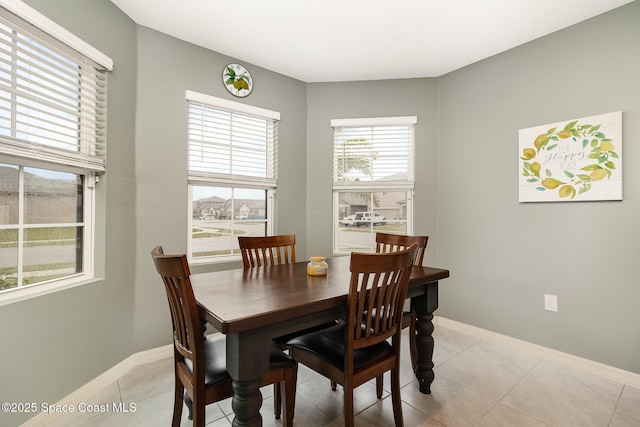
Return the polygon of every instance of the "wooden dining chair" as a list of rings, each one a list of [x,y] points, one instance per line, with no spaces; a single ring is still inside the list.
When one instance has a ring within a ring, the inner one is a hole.
[[[415,245],[417,249],[414,261],[414,265],[422,265],[426,248],[428,241],[428,236],[418,236],[398,235],[378,232],[376,235],[376,253],[387,253],[405,250]],[[415,310],[403,311],[402,324],[402,329],[409,328],[409,336],[410,358],[412,366],[412,370],[415,372],[417,365],[416,332],[416,314]],[[382,398],[384,384],[383,383],[383,377],[379,377],[376,381],[377,397]],[[336,384],[332,381],[331,386],[334,391],[336,388]]]
[[[283,264],[291,264],[296,262],[295,249],[295,235],[283,235],[252,237],[238,236],[239,246],[242,252],[243,263],[245,269],[259,267]],[[333,326],[336,322],[331,322],[296,332],[280,337],[273,338],[274,343],[281,349],[285,349],[287,341],[297,336],[316,330],[324,329],[329,326]]]
[[[417,236],[397,235],[377,232],[376,235],[376,252],[381,253],[386,253],[404,250],[414,245],[418,246],[417,247],[416,255],[414,261],[414,265],[420,266],[422,265],[428,240],[428,236]],[[403,329],[409,327],[410,356],[412,365],[412,371],[416,370],[417,355],[416,346],[416,314],[414,309],[403,313],[402,326]],[[382,389],[382,384],[378,384],[378,393],[381,397]]]
[[[296,262],[295,249],[295,235],[291,234],[287,235],[265,236],[254,237],[239,236],[238,241],[242,256],[244,267],[245,268],[294,263]]]
[[[344,394],[344,424],[348,427],[354,425],[354,411],[353,396],[354,388],[374,378],[380,377],[387,371],[391,371],[391,388],[395,425],[401,427],[403,426],[400,392],[400,351],[402,308],[405,299],[416,250],[415,246],[407,250],[391,253],[352,253],[350,266],[351,276],[347,303],[348,314],[344,322],[323,330],[310,333],[290,340],[287,345],[293,359],[343,386]],[[386,340],[391,338],[391,344]]]
[[[161,245],[151,251],[156,268],[164,283],[172,319],[174,342],[174,405],[172,427],[180,427],[183,398],[189,409],[189,414],[194,426],[205,426],[205,405],[234,396],[232,380],[226,369],[226,337],[222,335],[207,339],[202,332],[198,307],[191,287],[189,266],[185,255],[164,255]],[[273,384],[282,384],[282,394],[281,399],[274,398],[274,402],[283,402],[284,410],[282,412],[280,403],[274,405],[274,411],[277,419],[284,411],[283,426],[291,427],[293,422],[297,373],[297,362],[273,345],[270,351],[270,369],[263,374],[261,386]]]
[[[238,241],[242,256],[243,261],[243,265],[245,269],[257,267],[295,263],[295,235],[289,234],[287,235],[263,236],[239,236]],[[274,338],[273,343],[280,348],[284,348],[284,344],[288,339],[288,337]],[[280,395],[281,393],[279,384],[274,384],[274,396]]]
[[[243,236],[238,236],[238,241],[242,254],[243,264],[245,269],[275,265],[296,263],[295,250],[295,235],[290,234],[288,235],[262,236],[253,237]],[[337,322],[330,322],[309,328],[293,332],[283,336],[273,338],[273,342],[280,350],[286,350],[286,344],[289,340],[298,336],[335,325]],[[274,395],[280,395],[280,384],[274,384]],[[334,391],[336,386],[332,381],[331,386]]]
[[[417,250],[414,265],[422,265],[429,236],[417,236],[399,235],[376,232],[376,252],[383,253],[393,252],[406,249],[416,244]]]

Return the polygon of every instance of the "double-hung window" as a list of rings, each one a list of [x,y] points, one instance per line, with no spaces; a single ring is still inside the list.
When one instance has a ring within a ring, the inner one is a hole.
[[[112,61],[34,10],[21,3],[3,1],[0,5],[0,292],[4,296],[11,292],[53,289],[91,278],[93,274],[94,190],[97,174],[105,171],[106,69],[112,69]]]
[[[345,119],[332,120],[331,125],[334,130],[333,173],[334,231],[334,253],[347,253],[353,251],[369,251],[375,249],[375,232],[382,232],[396,234],[411,234],[413,230],[413,211],[412,206],[414,183],[414,127],[417,122],[417,117],[400,117]]]
[[[278,112],[193,92],[188,90],[186,94],[188,105],[188,158],[189,214],[188,250],[190,261],[197,262],[227,261],[240,259],[237,237],[241,235],[248,236],[263,236],[273,234],[274,197],[277,180],[277,126],[280,116]]]

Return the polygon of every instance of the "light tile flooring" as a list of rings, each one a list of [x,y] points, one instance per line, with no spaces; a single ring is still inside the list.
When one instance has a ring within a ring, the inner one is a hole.
[[[406,427],[512,426],[604,426],[621,427],[640,426],[640,389],[589,374],[525,353],[506,348],[438,325],[434,334],[436,344],[434,356],[436,378],[430,395],[420,394],[407,357],[402,361],[402,384],[403,414]],[[135,402],[136,412],[91,415],[77,413],[54,421],[51,426],[169,426],[171,421],[173,393],[172,359],[163,359],[152,363],[137,366],[87,402],[96,404],[121,402],[127,405]],[[294,426],[342,426],[342,389],[331,391],[328,380],[301,366],[299,374]],[[387,391],[381,401],[375,398],[374,382],[362,385],[355,392],[356,426],[394,426],[391,400]],[[230,426],[232,415],[230,399],[207,407],[206,416],[209,427]],[[273,417],[272,386],[262,389],[264,401],[261,412],[264,426],[282,426],[281,422]],[[182,426],[191,426],[184,409]],[[388,375],[385,379],[385,390],[389,385]],[[405,338],[402,345],[408,345]]]

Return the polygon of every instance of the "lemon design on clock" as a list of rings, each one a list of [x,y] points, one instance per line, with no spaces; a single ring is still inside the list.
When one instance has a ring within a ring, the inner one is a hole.
[[[227,90],[233,95],[239,97],[245,97],[249,95],[253,88],[253,80],[250,74],[246,69],[246,68],[239,64],[229,64],[224,68],[222,78],[223,78],[223,82]]]

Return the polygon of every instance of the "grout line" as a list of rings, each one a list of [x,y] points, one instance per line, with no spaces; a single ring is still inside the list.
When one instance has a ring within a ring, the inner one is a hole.
[[[518,379],[512,386],[501,395],[488,411],[485,412],[482,416],[476,423],[479,423],[490,413],[499,405],[501,404],[526,416],[530,418],[536,419],[530,415],[523,412],[515,408],[512,408],[502,402],[506,396],[514,390],[531,372],[535,367],[542,363],[543,359],[539,359],[536,363],[521,376]],[[475,345],[487,341],[480,339]],[[460,384],[464,387],[468,387],[465,384]],[[480,393],[480,390],[473,390],[476,391]]]
[[[504,403],[502,403],[506,396],[510,394],[520,383],[530,375],[533,370],[537,368],[540,364],[544,363],[545,359],[539,357],[539,360],[511,387],[499,400],[494,407],[501,404],[510,409],[522,414],[527,417],[535,420],[546,425],[549,424],[535,417],[531,414],[524,412],[518,408],[514,408]]]
[[[614,408],[610,418],[609,421],[608,425],[611,425],[616,414],[618,409],[618,405],[619,405],[621,399],[626,387],[629,387],[625,384],[621,389],[618,397],[614,406]]]
[[[504,345],[514,349],[520,350],[549,361],[553,361],[589,373],[600,376],[619,383],[629,385],[636,388],[640,388],[640,374],[628,371],[563,352],[539,345],[459,322],[442,317],[436,316],[434,319],[434,325],[440,326],[473,336],[480,339],[490,342]]]

